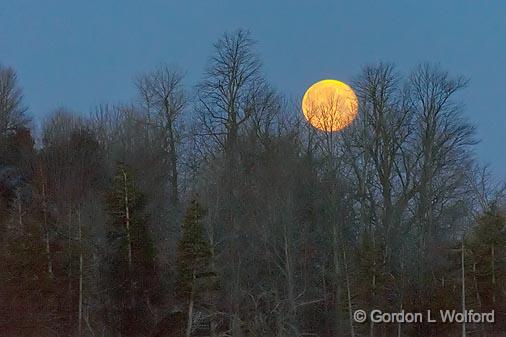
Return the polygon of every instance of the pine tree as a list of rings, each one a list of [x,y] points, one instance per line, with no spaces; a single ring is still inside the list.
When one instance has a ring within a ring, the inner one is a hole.
[[[109,252],[108,256],[109,264],[109,287],[113,301],[110,320],[117,323],[117,328],[126,336],[144,332],[149,324],[147,303],[157,292],[159,283],[156,268],[154,247],[147,226],[147,217],[144,210],[145,206],[145,198],[136,188],[133,182],[133,175],[126,166],[119,164],[113,179],[112,187],[108,195],[107,202],[110,229],[108,233]]]
[[[506,284],[504,278],[505,262],[504,253],[506,250],[506,214],[499,209],[496,205],[492,205],[478,220],[477,226],[472,234],[470,242],[473,252],[473,259],[475,263],[476,292],[478,297],[486,309],[491,309],[500,310],[498,305],[504,302],[503,296],[504,292],[500,285]]]
[[[177,286],[178,294],[185,302],[188,306],[186,336],[190,336],[192,332],[195,328],[193,324],[194,309],[196,301],[206,302],[202,297],[209,293],[214,286],[215,273],[211,269],[211,251],[209,243],[205,235],[204,227],[202,223],[205,212],[196,200],[192,200],[184,218],[183,223],[181,227],[182,235],[177,247],[177,265],[178,273]],[[210,303],[201,303],[204,305]]]

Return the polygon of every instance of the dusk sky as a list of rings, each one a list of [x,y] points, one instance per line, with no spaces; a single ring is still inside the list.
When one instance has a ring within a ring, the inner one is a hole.
[[[354,1],[266,1],[229,1],[209,0],[205,1],[137,0],[106,1],[0,0],[0,63],[16,68],[32,116],[38,120],[59,105],[85,114],[98,104],[128,102],[136,96],[132,81],[135,75],[151,69],[163,62],[180,66],[187,71],[187,85],[192,86],[199,80],[212,49],[212,45],[224,32],[240,28],[249,29],[258,43],[258,50],[263,60],[267,77],[277,89],[293,97],[300,97],[310,84],[322,78],[334,78],[349,82],[365,65],[382,61],[396,63],[400,72],[407,72],[419,62],[438,62],[451,73],[464,75],[472,81],[460,97],[465,105],[465,115],[476,125],[481,142],[477,147],[477,154],[483,163],[489,163],[498,178],[506,177],[506,111],[503,100],[506,93],[506,2],[502,1]]]

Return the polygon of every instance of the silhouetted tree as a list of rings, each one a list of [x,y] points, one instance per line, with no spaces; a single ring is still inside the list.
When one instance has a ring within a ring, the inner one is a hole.
[[[113,178],[112,185],[107,198],[107,211],[109,216],[108,247],[108,269],[109,281],[107,285],[112,301],[112,306],[108,308],[110,315],[110,323],[125,336],[134,336],[141,333],[145,333],[150,325],[151,318],[149,305],[158,291],[158,274],[155,261],[155,253],[148,227],[147,216],[144,212],[145,202],[144,196],[136,190],[132,172],[124,165],[118,164]]]
[[[212,306],[209,295],[215,285],[215,273],[211,268],[211,253],[209,243],[206,237],[203,224],[204,210],[196,200],[192,200],[186,212],[181,228],[181,237],[178,242],[176,259],[178,275],[176,284],[178,295],[183,298],[187,307],[187,319],[186,336],[189,337],[195,329],[195,323],[196,319],[194,310],[196,302],[208,307]],[[202,301],[206,301],[206,294],[208,304]]]

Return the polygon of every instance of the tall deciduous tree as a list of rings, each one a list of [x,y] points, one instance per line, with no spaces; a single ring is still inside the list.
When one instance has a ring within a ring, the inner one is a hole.
[[[5,67],[0,64],[0,137],[4,137],[7,132],[12,131],[20,127],[25,126],[28,120],[25,114],[27,109],[22,100],[23,96],[22,91],[18,84],[17,76],[14,70],[9,67]]]
[[[242,30],[238,30],[231,33],[227,33],[214,44],[214,51],[204,75],[203,79],[198,86],[198,94],[200,117],[205,129],[205,134],[211,137],[230,155],[237,150],[238,135],[240,127],[251,118],[254,111],[253,106],[254,100],[266,85],[261,68],[261,62],[253,49],[254,43],[249,32]]]
[[[416,243],[419,247],[416,268],[418,282],[427,294],[426,299],[429,299],[432,292],[428,284],[433,281],[434,268],[440,268],[437,248],[446,243],[463,224],[464,219],[469,218],[471,207],[469,200],[467,176],[472,168],[472,158],[469,148],[476,143],[474,127],[462,116],[462,107],[455,96],[466,87],[468,80],[461,76],[452,76],[437,65],[429,64],[418,65],[408,78],[409,102],[414,112],[413,147],[411,151],[416,157],[416,165],[412,170],[416,176],[417,192],[413,201],[413,218],[409,220],[413,225],[412,233],[416,233]]]
[[[179,159],[178,146],[181,140],[181,115],[187,103],[187,95],[183,87],[183,81],[184,77],[182,72],[176,69],[172,69],[167,66],[162,66],[157,69],[138,78],[136,84],[144,108],[146,112],[146,121],[149,126],[161,129],[162,139],[167,156],[165,160],[168,164],[170,175],[171,205],[177,208],[179,201],[179,175],[178,171]]]

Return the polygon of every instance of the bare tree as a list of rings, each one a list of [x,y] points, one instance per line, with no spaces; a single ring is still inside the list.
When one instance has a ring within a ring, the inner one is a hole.
[[[420,249],[420,258],[423,262],[417,270],[422,273],[434,267],[433,261],[428,253],[436,244],[448,238],[446,234],[455,231],[448,231],[448,226],[462,226],[461,221],[456,221],[455,216],[463,218],[470,208],[465,205],[470,195],[466,177],[472,166],[472,160],[468,148],[476,143],[474,136],[474,127],[463,118],[461,106],[455,97],[458,92],[466,87],[468,81],[460,76],[455,77],[451,76],[437,65],[421,64],[409,76],[409,88],[410,104],[415,112],[416,133],[414,140],[413,151],[417,157],[417,163],[414,169],[417,179],[418,190],[414,207],[414,224],[417,224]],[[454,209],[453,215],[447,211]],[[460,214],[454,212],[459,209]]]
[[[21,126],[24,126],[29,121],[25,115],[27,109],[23,104],[22,100],[23,98],[22,91],[17,82],[17,76],[14,70],[9,67],[3,67],[0,63],[0,135],[2,136],[6,134],[6,132],[12,131]]]
[[[402,245],[406,213],[412,199],[416,192],[416,187],[413,170],[416,159],[411,152],[411,143],[413,128],[413,112],[407,101],[401,77],[390,64],[380,64],[365,67],[354,83],[359,102],[359,116],[354,124],[347,130],[342,133],[338,146],[342,148],[343,168],[339,170],[343,174],[343,178],[356,186],[354,197],[357,203],[356,211],[358,215],[359,234],[363,241],[362,250],[369,250],[371,261],[368,261],[367,286],[370,297],[364,304],[372,306],[383,305],[382,287],[389,270],[398,263]],[[371,322],[370,335],[374,336],[374,328]],[[363,242],[369,242],[371,246],[366,248]]]
[[[187,96],[183,86],[184,75],[180,70],[168,68],[165,64],[154,71],[141,76],[137,79],[136,84],[143,106],[146,112],[146,121],[149,125],[159,128],[163,131],[163,142],[168,156],[167,160],[170,168],[171,202],[172,206],[177,206],[179,202],[179,198],[178,187],[179,183],[178,176],[178,164],[179,156],[177,147],[181,137],[179,123],[183,111],[187,103]]]
[[[254,114],[254,102],[258,97],[260,92],[265,89],[266,84],[261,69],[261,62],[253,50],[254,43],[249,32],[241,29],[231,33],[227,33],[214,44],[214,53],[204,74],[204,78],[197,87],[200,117],[205,130],[204,134],[212,137],[226,153],[230,154],[236,150],[238,136],[240,127]]]

